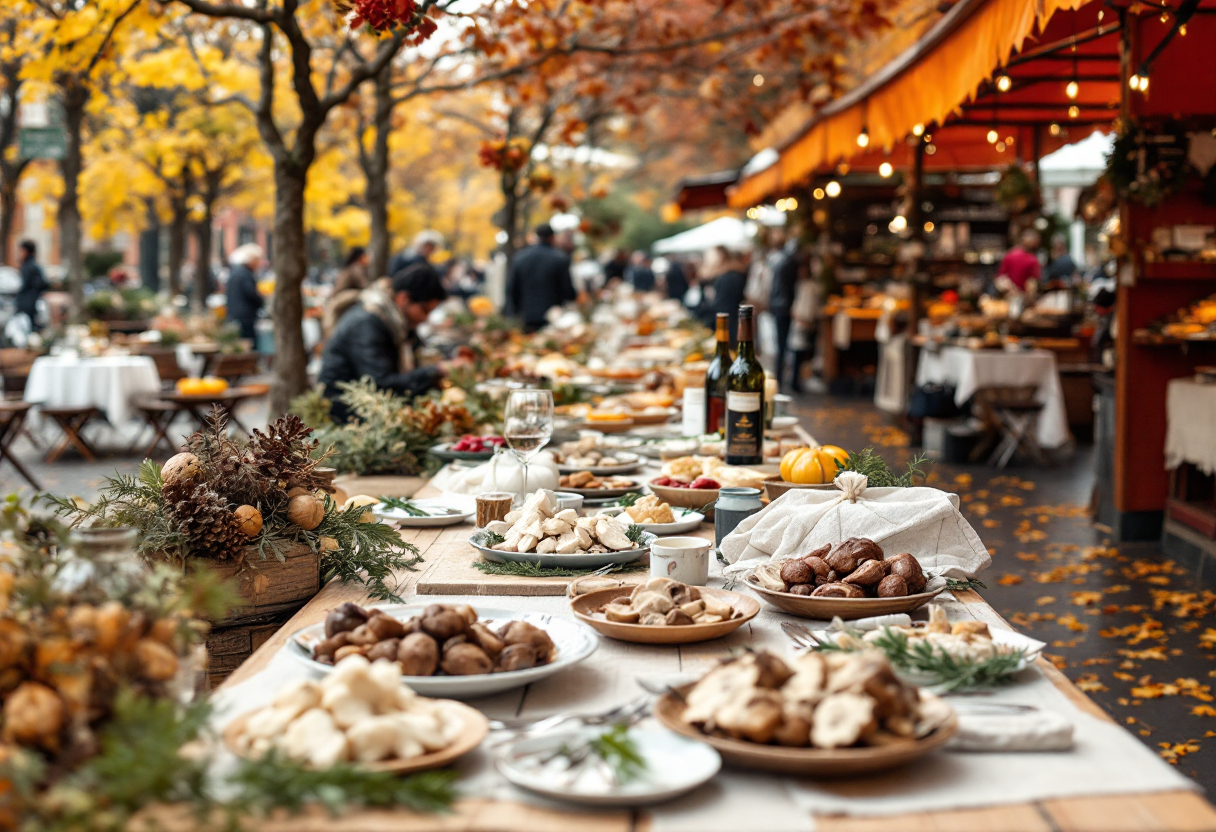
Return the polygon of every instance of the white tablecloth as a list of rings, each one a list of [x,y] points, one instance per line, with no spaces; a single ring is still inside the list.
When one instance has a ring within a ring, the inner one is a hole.
[[[955,402],[961,406],[979,390],[997,387],[1037,387],[1035,400],[1044,404],[1037,423],[1036,439],[1043,448],[1058,448],[1068,441],[1069,433],[1063,393],[1054,353],[1044,350],[1010,352],[994,350],[974,350],[948,345],[939,351],[921,350],[915,381],[918,386],[931,383],[955,386]]]
[[[160,390],[161,382],[153,359],[145,356],[106,356],[94,358],[84,358],[63,355],[39,357],[32,365],[27,382],[24,397],[27,402],[50,407],[74,407],[95,406],[104,412],[112,425],[120,425],[132,417],[132,398],[140,396],[155,396]]]
[[[1165,446],[1166,468],[1171,469],[1184,462],[1194,464],[1207,474],[1216,473],[1216,384],[1201,384],[1189,378],[1179,378],[1169,382],[1167,390],[1167,433]]]

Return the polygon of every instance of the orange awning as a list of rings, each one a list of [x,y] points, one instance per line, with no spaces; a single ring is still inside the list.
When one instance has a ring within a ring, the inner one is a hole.
[[[822,108],[782,149],[777,163],[743,180],[729,196],[733,207],[751,207],[806,180],[810,175],[863,153],[867,159],[886,153],[903,154],[904,141],[916,125],[946,124],[938,154],[946,153],[950,144],[945,137],[952,116],[961,117],[963,104],[973,100],[975,108],[962,123],[986,135],[989,122],[1003,134],[1015,127],[1046,123],[1054,118],[1066,120],[1063,84],[1070,72],[1080,72],[1076,57],[1066,71],[1051,74],[1060,90],[1045,89],[1046,78],[1026,76],[984,109],[977,95],[996,70],[1006,65],[1017,50],[1031,53],[1026,40],[1041,32],[1046,42],[1046,26],[1057,12],[1078,10],[1093,0],[960,0],[921,40],[849,93]],[[1084,118],[1075,121],[1077,127],[1109,122],[1120,95],[1117,71],[1104,66],[1101,77],[1082,84],[1086,94]],[[1107,39],[1116,29],[1113,14],[1098,34]],[[864,127],[869,137],[869,148],[864,151],[856,142]],[[993,153],[955,153],[979,161]],[[945,158],[935,161],[934,167],[944,166]]]

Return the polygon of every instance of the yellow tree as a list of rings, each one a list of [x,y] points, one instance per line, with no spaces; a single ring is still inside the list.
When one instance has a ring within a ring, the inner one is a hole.
[[[142,0],[95,0],[85,3],[74,0],[8,0],[8,4],[23,16],[25,30],[33,38],[36,57],[23,67],[22,77],[39,82],[52,93],[62,112],[66,146],[60,164],[63,185],[58,207],[61,260],[66,268],[70,291],[78,306],[82,295],[83,277],[81,219],[79,204],[79,181],[84,165],[83,144],[87,109],[101,81],[115,74],[119,40],[125,29],[135,28],[153,32],[158,24],[157,14]]]
[[[14,7],[6,5],[0,9],[0,99],[0,262],[8,262],[11,255],[11,239],[20,180],[30,160],[21,157],[17,143],[23,80],[22,73],[24,64],[31,59],[30,41],[23,22]]]
[[[256,5],[213,0],[171,0],[197,15],[224,20],[224,27],[240,27],[257,49],[256,64],[259,82],[256,98],[237,93],[231,97],[253,111],[259,133],[273,161],[275,201],[273,265],[276,279],[272,307],[275,329],[276,351],[269,405],[271,413],[286,412],[292,398],[308,390],[302,330],[303,307],[302,286],[306,273],[306,191],[309,172],[317,158],[319,134],[335,109],[347,102],[357,89],[389,63],[411,32],[422,24],[436,0],[420,3],[407,23],[384,34],[354,33],[327,0],[267,0]],[[345,59],[352,53],[362,54],[368,49],[367,58],[351,65]],[[280,84],[281,75],[286,75],[290,85]]]

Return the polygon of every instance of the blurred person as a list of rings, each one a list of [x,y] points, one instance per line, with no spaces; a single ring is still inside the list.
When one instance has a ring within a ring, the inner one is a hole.
[[[730,335],[732,346],[736,343],[739,305],[744,302],[747,279],[746,263],[741,255],[731,252],[718,245],[706,255],[705,266],[706,279],[710,281],[698,310],[698,316],[707,327],[714,328],[718,312],[730,315]]]
[[[997,287],[1003,294],[1015,289],[1019,293],[1033,292],[1040,278],[1041,268],[1037,254],[1041,239],[1039,233],[1031,227],[1021,233],[1018,245],[1007,253],[1000,263],[995,281]]]
[[[770,272],[769,291],[767,302],[768,312],[774,317],[776,346],[775,374],[780,388],[786,388],[786,362],[789,355],[789,344],[795,298],[799,280],[800,267],[795,236],[791,234],[788,239],[774,238],[774,243],[779,245],[769,263]]]
[[[325,394],[332,404],[331,415],[335,422],[344,423],[350,419],[350,411],[337,397],[342,393],[337,384],[371,377],[377,388],[408,396],[420,395],[436,387],[446,372],[441,366],[414,367],[413,347],[417,339],[415,330],[447,296],[437,273],[428,263],[418,262],[394,276],[389,292],[375,286],[361,292],[356,303],[343,314],[324,349],[318,381],[325,386]]]
[[[367,287],[369,283],[368,267],[370,258],[365,249],[360,246],[355,246],[350,251],[342,267],[336,276],[333,287],[333,295],[353,289],[361,291]]]
[[[1062,234],[1056,234],[1052,237],[1049,263],[1043,273],[1044,282],[1059,281],[1070,285],[1079,271],[1077,265],[1069,253],[1066,237]]]
[[[226,318],[238,324],[241,338],[252,340],[256,338],[255,324],[264,306],[264,301],[257,287],[257,273],[265,258],[264,250],[254,242],[237,247],[231,254],[229,260],[231,266],[226,289],[227,300],[226,307]]]
[[[629,254],[623,249],[615,249],[610,258],[603,264],[603,271],[605,283],[605,288],[609,287],[614,281],[619,282],[624,280],[626,271],[629,264]]]
[[[678,300],[682,303],[690,287],[685,268],[680,260],[673,258],[668,258],[668,268],[664,276],[664,290],[668,298]]]
[[[22,258],[19,271],[21,279],[20,287],[14,299],[16,312],[28,316],[32,332],[41,329],[37,313],[37,302],[50,287],[36,256],[37,252],[36,244],[32,240],[26,239],[20,242],[19,246],[22,251]]]
[[[535,229],[536,243],[528,246],[516,253],[506,277],[505,315],[520,320],[527,333],[535,332],[545,326],[548,310],[577,299],[570,272],[570,259],[561,251],[554,247],[554,232],[548,224],[542,224]]]
[[[638,292],[649,292],[654,290],[656,285],[656,276],[650,265],[650,259],[647,253],[639,250],[634,252],[630,257],[630,263],[625,272],[624,279]]]
[[[804,392],[802,385],[802,367],[813,358],[815,349],[816,321],[818,306],[818,284],[808,269],[800,269],[791,310],[792,322],[787,346],[792,355],[792,376],[789,389],[796,394]]]
[[[445,241],[443,235],[433,229],[426,229],[415,235],[411,247],[393,258],[389,266],[389,276],[394,277],[401,271],[420,262],[430,263],[430,258],[445,245]]]

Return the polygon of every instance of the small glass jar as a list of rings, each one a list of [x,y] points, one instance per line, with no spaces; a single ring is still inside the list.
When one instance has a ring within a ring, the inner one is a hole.
[[[723,539],[736,529],[740,522],[763,508],[759,489],[743,487],[726,487],[720,489],[718,498],[714,506],[715,545],[720,546]]]

